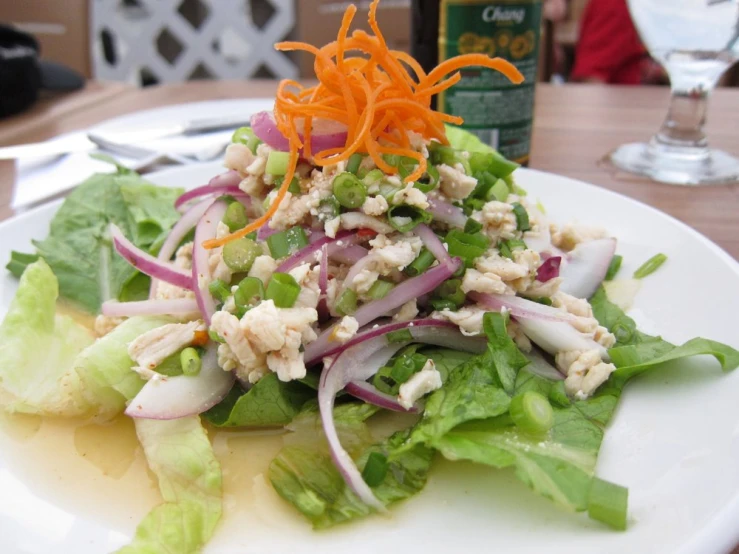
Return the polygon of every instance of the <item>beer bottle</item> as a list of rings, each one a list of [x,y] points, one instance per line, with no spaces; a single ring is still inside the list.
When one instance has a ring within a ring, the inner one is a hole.
[[[463,69],[461,81],[436,97],[436,108],[443,112],[463,117],[465,121],[463,127],[510,159],[526,165],[529,160],[542,9],[542,0],[412,0],[412,53],[427,72],[442,61],[460,54],[481,53],[506,59],[515,65],[526,78],[522,85],[513,85],[501,74],[493,70],[473,67]]]

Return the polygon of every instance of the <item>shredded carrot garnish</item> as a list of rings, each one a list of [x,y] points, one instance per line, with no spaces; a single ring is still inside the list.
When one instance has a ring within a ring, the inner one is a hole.
[[[510,62],[480,54],[461,55],[445,61],[428,73],[408,54],[389,49],[378,25],[376,15],[379,0],[372,0],[369,10],[369,24],[373,34],[358,30],[348,33],[357,10],[353,4],[346,9],[336,41],[320,48],[301,42],[284,42],[274,45],[278,51],[305,51],[315,56],[314,69],[319,85],[307,88],[294,81],[283,79],[277,90],[274,113],[277,128],[290,142],[290,155],[287,173],[274,199],[265,214],[244,228],[225,237],[204,242],[205,248],[215,248],[257,230],[272,217],[285,197],[301,156],[313,164],[322,167],[345,161],[354,153],[367,153],[379,169],[388,174],[396,174],[399,170],[386,162],[383,155],[393,154],[418,160],[415,170],[404,179],[406,183],[418,180],[427,171],[427,159],[413,147],[408,132],[416,132],[426,140],[435,139],[447,145],[444,123],[462,124],[462,118],[431,110],[431,98],[462,80],[461,70],[472,65],[499,71],[515,84],[523,82],[523,76]],[[347,126],[347,137],[344,147],[313,152],[314,134],[312,130],[316,119],[332,120]]]

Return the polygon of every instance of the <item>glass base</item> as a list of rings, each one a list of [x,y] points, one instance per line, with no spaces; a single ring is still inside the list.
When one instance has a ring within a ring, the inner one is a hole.
[[[739,182],[739,160],[723,151],[705,148],[690,148],[669,146],[657,143],[654,139],[649,143],[633,143],[622,145],[610,154],[610,161],[616,167],[627,172],[645,176],[662,183],[690,186],[732,184]]]

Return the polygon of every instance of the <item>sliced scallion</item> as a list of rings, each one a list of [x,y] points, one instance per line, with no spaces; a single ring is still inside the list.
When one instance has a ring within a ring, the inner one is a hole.
[[[648,260],[634,272],[633,277],[636,279],[641,279],[653,273],[667,261],[667,257],[665,254],[659,253]]]
[[[269,300],[272,300],[277,307],[282,308],[289,308],[294,305],[300,293],[300,286],[292,276],[286,273],[275,272],[271,277],[266,289],[265,297]]]

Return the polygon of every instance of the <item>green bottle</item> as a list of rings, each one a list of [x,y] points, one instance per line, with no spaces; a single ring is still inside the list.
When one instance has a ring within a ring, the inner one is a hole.
[[[529,159],[533,121],[534,91],[537,74],[542,6],[542,0],[412,0],[412,53],[427,71],[445,60],[461,54],[480,53],[503,58],[514,64],[526,79],[521,85],[514,85],[502,74],[490,69],[472,67],[462,70],[462,80],[436,98],[437,110],[465,118],[464,128],[472,132],[510,159],[526,165]]]

